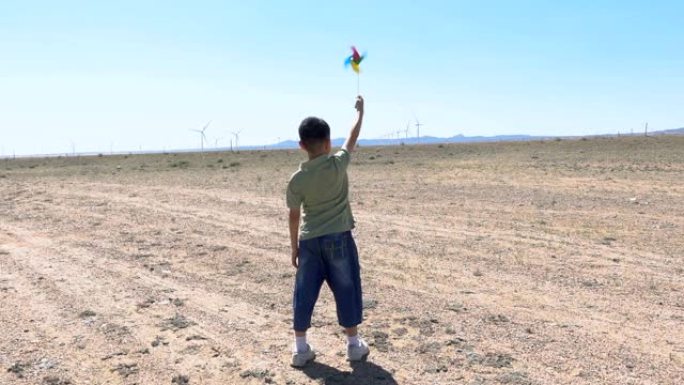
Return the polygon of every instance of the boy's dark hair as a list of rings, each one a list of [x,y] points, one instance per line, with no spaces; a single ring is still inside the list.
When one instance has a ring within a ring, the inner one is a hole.
[[[307,150],[312,150],[319,145],[330,139],[330,129],[327,123],[322,119],[315,117],[306,117],[301,123],[299,127],[299,136],[302,143]]]

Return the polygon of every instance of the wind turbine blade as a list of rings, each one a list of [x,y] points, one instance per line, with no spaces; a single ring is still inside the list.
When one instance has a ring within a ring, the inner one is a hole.
[[[211,120],[203,127],[202,131],[206,130],[211,123],[212,122]]]

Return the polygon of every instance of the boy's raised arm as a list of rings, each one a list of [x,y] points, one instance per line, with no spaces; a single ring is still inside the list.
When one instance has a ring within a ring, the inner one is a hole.
[[[358,112],[356,123],[354,124],[348,137],[342,147],[344,149],[350,152],[354,151],[356,144],[360,131],[362,124],[364,113],[364,101],[363,97],[359,95],[356,100],[355,107]]]

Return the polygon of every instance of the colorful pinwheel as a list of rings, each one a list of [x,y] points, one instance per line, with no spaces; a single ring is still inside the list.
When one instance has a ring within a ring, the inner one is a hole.
[[[353,46],[351,47],[352,53],[345,61],[345,66],[351,66],[354,71],[358,74],[360,73],[360,68],[359,66],[365,57],[365,52],[364,55],[360,55],[356,48]]]

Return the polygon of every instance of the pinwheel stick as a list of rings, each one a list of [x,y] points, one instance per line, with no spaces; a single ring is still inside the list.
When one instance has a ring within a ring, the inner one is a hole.
[[[360,73],[357,73],[357,95],[360,95]]]

